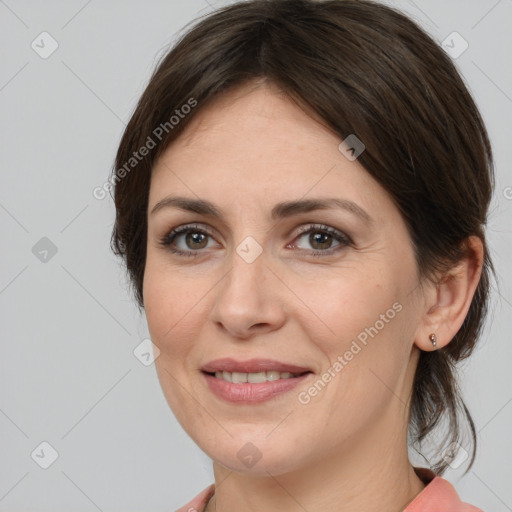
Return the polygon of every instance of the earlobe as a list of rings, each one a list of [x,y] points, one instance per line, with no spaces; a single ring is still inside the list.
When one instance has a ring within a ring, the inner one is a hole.
[[[421,350],[428,351],[439,349],[447,345],[459,331],[466,317],[481,276],[484,254],[483,244],[477,236],[467,238],[466,245],[466,256],[454,267],[444,275],[435,287],[434,294],[434,299],[425,313],[422,324],[417,333],[415,343]]]

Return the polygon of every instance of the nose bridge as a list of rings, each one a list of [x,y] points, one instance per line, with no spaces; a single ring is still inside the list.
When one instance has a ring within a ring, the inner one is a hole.
[[[269,260],[268,255],[261,245],[252,237],[247,237],[234,248],[228,260],[229,269],[216,290],[215,302],[211,314],[211,320],[218,325],[221,325],[234,336],[244,337],[251,333],[251,327],[256,325],[269,329],[277,328],[283,318],[283,313],[275,296],[277,287],[269,284]]]
[[[256,301],[265,291],[261,285],[267,280],[267,272],[268,258],[263,248],[252,236],[248,236],[234,248],[229,262],[230,266],[230,270],[222,287],[222,292],[238,297],[244,301],[251,300]]]

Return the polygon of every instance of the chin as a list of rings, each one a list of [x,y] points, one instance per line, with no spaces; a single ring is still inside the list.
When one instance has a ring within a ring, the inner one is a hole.
[[[265,429],[265,433],[258,437],[245,435],[229,437],[227,433],[222,442],[217,439],[210,438],[206,440],[194,439],[196,443],[213,461],[237,473],[255,476],[265,476],[285,474],[298,469],[305,458],[305,454],[298,453],[297,446],[304,445],[286,434],[287,443],[277,437],[265,439],[270,430]]]

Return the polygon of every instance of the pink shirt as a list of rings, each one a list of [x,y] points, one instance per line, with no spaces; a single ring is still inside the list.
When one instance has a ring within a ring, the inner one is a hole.
[[[426,486],[404,510],[403,512],[483,512],[482,510],[474,506],[461,501],[455,489],[451,483],[441,477],[437,476],[428,468],[415,468],[416,472],[424,482]],[[214,484],[211,484],[190,502],[175,512],[204,512],[204,509],[214,493]]]

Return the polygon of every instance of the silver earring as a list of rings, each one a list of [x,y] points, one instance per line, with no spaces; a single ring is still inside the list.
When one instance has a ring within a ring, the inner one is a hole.
[[[429,335],[429,338],[434,348],[436,348],[437,343],[437,339],[435,333],[433,333]]]

